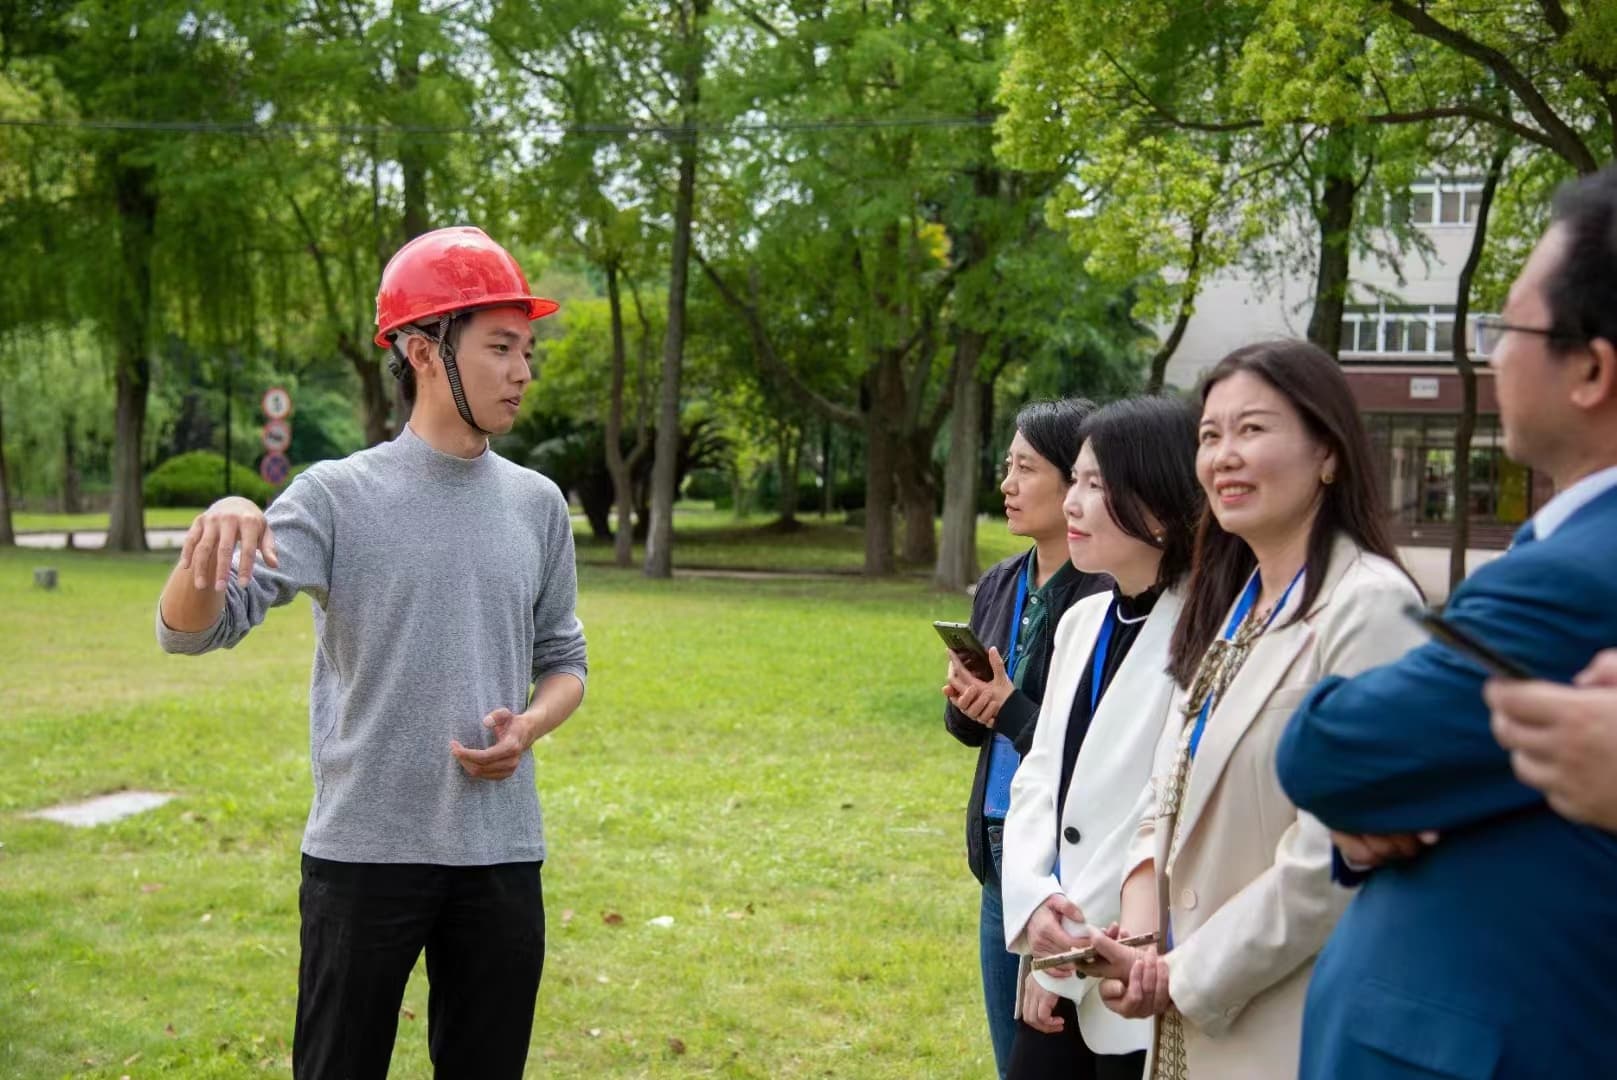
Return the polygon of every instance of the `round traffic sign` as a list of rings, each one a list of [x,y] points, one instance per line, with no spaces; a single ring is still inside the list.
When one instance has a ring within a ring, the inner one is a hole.
[[[261,442],[264,449],[271,453],[282,453],[289,448],[292,436],[291,427],[287,421],[282,419],[272,419],[265,424],[261,431]]]
[[[265,454],[260,463],[259,471],[262,479],[272,486],[278,486],[285,481],[291,468],[289,459],[283,454],[278,452]]]
[[[290,393],[284,387],[271,387],[264,392],[261,401],[261,408],[264,415],[271,420],[283,419],[289,416],[292,410],[292,401]]]

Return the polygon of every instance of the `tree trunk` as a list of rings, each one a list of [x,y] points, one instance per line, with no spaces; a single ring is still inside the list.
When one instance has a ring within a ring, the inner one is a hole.
[[[389,440],[392,436],[389,395],[383,380],[383,368],[379,358],[366,343],[360,342],[344,331],[339,337],[338,345],[340,353],[347,358],[360,381],[366,445],[373,446]]]
[[[695,179],[698,149],[696,127],[700,80],[704,62],[702,27],[711,0],[694,0],[688,15],[681,6],[686,51],[680,74],[682,116],[678,155],[678,176],[670,270],[668,310],[659,395],[651,495],[651,520],[647,539],[644,572],[647,577],[664,578],[672,576],[673,515],[680,443],[680,403]]]
[[[893,521],[896,498],[895,474],[898,462],[899,441],[894,429],[903,412],[904,394],[902,372],[896,359],[884,356],[871,371],[869,377],[869,406],[864,418],[866,439],[865,554],[863,572],[869,576],[887,576],[895,570]]]
[[[405,242],[430,229],[427,205],[426,183],[428,167],[424,147],[418,136],[401,135],[399,146],[399,163],[402,175],[404,202],[402,225]],[[419,0],[401,0],[397,8],[400,19],[400,51],[398,59],[398,82],[404,98],[410,98],[418,87],[420,72],[420,52],[413,43],[414,25],[420,14]]]
[[[1205,228],[1198,224],[1192,232],[1189,258],[1175,321],[1167,337],[1150,360],[1145,393],[1153,395],[1161,393],[1164,385],[1166,368],[1181,343],[1194,309],[1195,300],[1199,291],[1201,258]]]
[[[933,580],[938,589],[960,591],[969,587],[979,578],[976,537],[978,479],[981,436],[983,385],[978,372],[980,358],[986,346],[987,335],[979,331],[962,329],[957,335],[953,374],[955,389],[950,421],[949,456],[945,466],[945,487],[941,542]]]
[[[1475,427],[1477,404],[1476,374],[1466,342],[1471,286],[1485,247],[1487,227],[1492,203],[1509,151],[1509,143],[1501,143],[1492,156],[1482,191],[1470,251],[1457,281],[1453,343],[1453,356],[1462,387],[1462,406],[1455,433],[1454,487],[1456,508],[1450,554],[1449,587],[1451,596],[1467,575],[1466,555],[1469,544],[1469,501],[1471,444]]]
[[[13,525],[9,477],[4,450],[3,403],[0,403],[0,547],[15,546],[15,534]]]
[[[901,556],[905,563],[919,565],[935,565],[937,557],[936,517],[937,489],[931,470],[931,439],[913,431],[899,441],[897,472],[900,503],[904,525]]]
[[[74,419],[70,416],[64,419],[63,430],[63,470],[61,500],[61,512],[65,514],[77,514],[83,511],[81,492],[81,477],[78,461],[78,449]]]
[[[821,483],[821,496],[819,512],[822,519],[829,517],[835,506],[836,472],[834,467],[833,428],[831,422],[825,421],[822,426]]]
[[[1336,358],[1340,351],[1342,319],[1349,283],[1350,237],[1358,185],[1351,173],[1351,162],[1346,160],[1351,139],[1350,133],[1334,130],[1327,136],[1328,170],[1317,216],[1320,229],[1320,255],[1314,293],[1315,303],[1307,332],[1308,340]]]
[[[116,164],[111,169],[119,217],[119,243],[118,307],[114,322],[116,411],[113,474],[113,494],[106,550],[130,552],[146,551],[143,492],[143,441],[150,383],[150,365],[147,351],[151,310],[151,254],[158,198],[152,189],[154,174],[150,168]]]
[[[614,539],[614,562],[619,567],[629,567],[632,561],[633,529],[633,488],[630,467],[622,451],[623,402],[626,360],[626,348],[623,327],[621,295],[616,261],[607,261],[606,272],[612,340],[610,404],[605,426],[605,452],[607,467],[612,481],[616,511],[616,531]]]
[[[797,479],[801,454],[802,432],[798,425],[782,424],[777,434],[777,472],[779,480],[779,488],[777,502],[779,517],[778,525],[784,529],[795,529],[799,523],[797,519],[799,496]]]

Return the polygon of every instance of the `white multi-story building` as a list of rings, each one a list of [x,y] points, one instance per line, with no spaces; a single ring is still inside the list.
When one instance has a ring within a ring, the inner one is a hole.
[[[1475,546],[1500,546],[1549,494],[1547,481],[1503,457],[1492,373],[1484,356],[1473,356],[1478,377],[1478,420],[1472,443],[1470,490],[1462,495],[1454,490],[1454,432],[1461,405],[1461,384],[1452,359],[1456,286],[1472,241],[1481,180],[1445,177],[1414,184],[1409,202],[1411,219],[1430,244],[1430,253],[1411,248],[1397,268],[1377,260],[1354,257],[1339,358],[1365,418],[1381,474],[1380,482],[1396,537],[1402,543],[1448,545],[1457,512],[1468,512]],[[1268,280],[1229,270],[1205,282],[1185,334],[1166,372],[1169,385],[1192,388],[1204,371],[1238,346],[1275,337],[1304,337],[1312,309],[1312,278]]]

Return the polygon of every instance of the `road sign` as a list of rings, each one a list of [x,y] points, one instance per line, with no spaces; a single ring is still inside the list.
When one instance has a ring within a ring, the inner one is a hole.
[[[289,459],[283,453],[268,453],[262,458],[259,469],[260,475],[264,481],[272,486],[280,486],[286,479],[291,467]]]
[[[269,453],[282,453],[288,449],[292,438],[291,425],[284,419],[272,419],[265,424],[261,431],[261,442],[265,451]]]
[[[283,387],[271,387],[264,392],[261,401],[261,408],[264,415],[271,420],[279,420],[284,419],[290,415],[292,410],[292,401],[290,393]]]

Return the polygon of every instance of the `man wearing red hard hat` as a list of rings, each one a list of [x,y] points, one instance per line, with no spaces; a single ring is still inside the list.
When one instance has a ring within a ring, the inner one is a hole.
[[[578,708],[587,672],[585,641],[576,614],[576,572],[568,505],[554,482],[493,453],[486,437],[510,430],[531,375],[532,321],[555,312],[556,303],[532,295],[517,261],[479,229],[459,226],[423,234],[401,248],[385,268],[377,301],[377,337],[412,412],[396,439],[305,471],[263,512],[244,498],[223,498],[195,520],[160,601],[156,634],[166,652],[195,653],[234,646],[275,607],[302,593],[312,598],[317,643],[310,689],[310,743],[314,797],[302,843],[301,952],[293,1065],[299,1079],[386,1076],[409,972],[424,949],[429,981],[428,1042],[437,1077],[521,1077],[526,1062],[545,942],[540,870],[546,851],[530,747]]]

